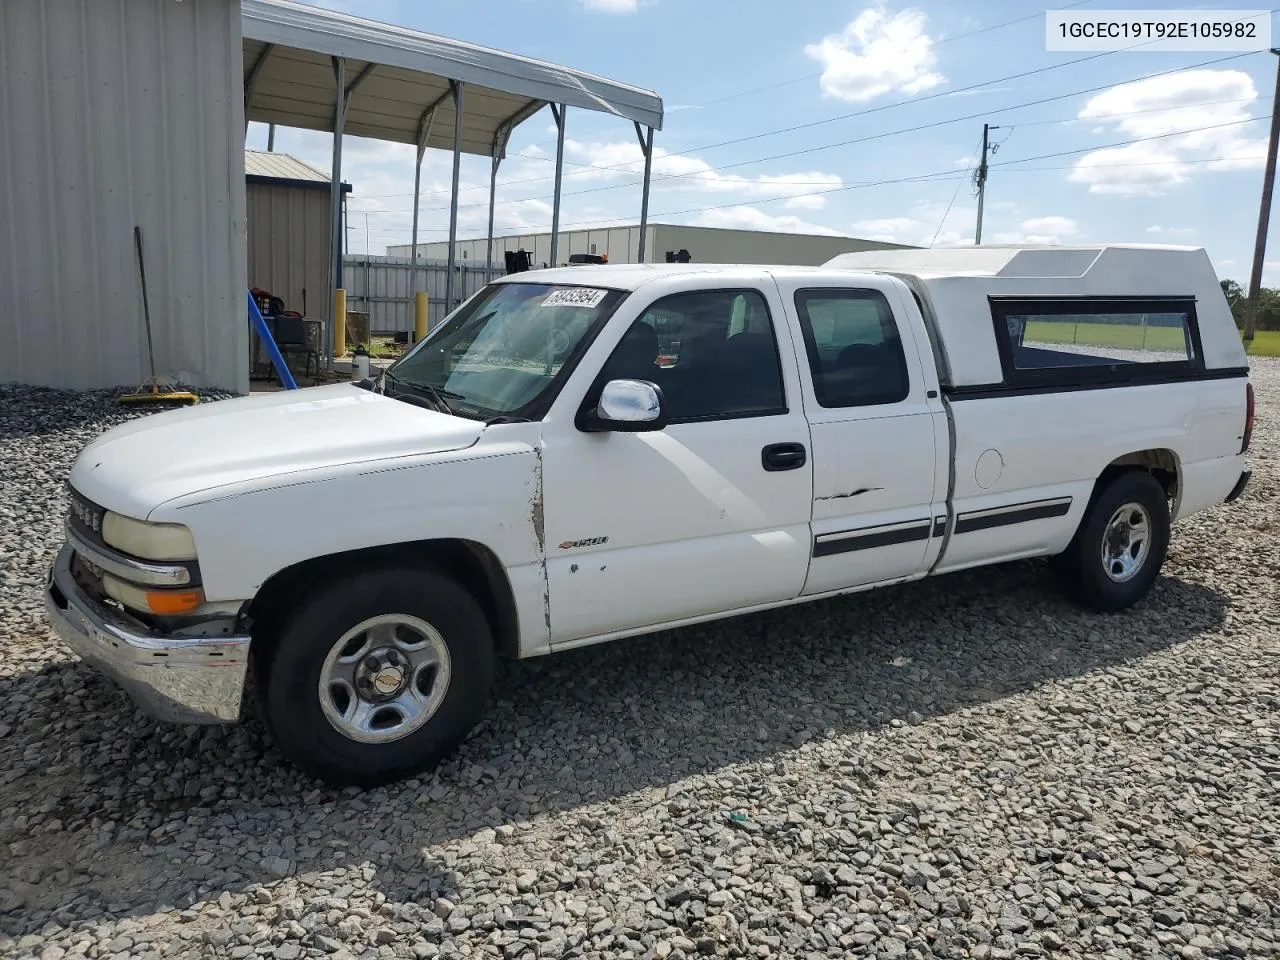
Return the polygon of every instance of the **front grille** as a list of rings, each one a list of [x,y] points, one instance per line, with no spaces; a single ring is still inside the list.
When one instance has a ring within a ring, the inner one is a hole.
[[[70,492],[70,503],[69,514],[72,525],[95,542],[102,543],[102,526],[106,510],[82,497],[73,488]]]

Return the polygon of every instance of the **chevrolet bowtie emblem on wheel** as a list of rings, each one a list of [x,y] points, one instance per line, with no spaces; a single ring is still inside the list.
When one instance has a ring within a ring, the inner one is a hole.
[[[569,541],[565,541],[559,544],[560,549],[565,550],[605,544],[608,542],[608,537],[593,538]]]

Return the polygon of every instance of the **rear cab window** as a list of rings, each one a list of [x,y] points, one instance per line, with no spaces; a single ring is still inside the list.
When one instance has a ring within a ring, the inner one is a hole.
[[[875,289],[823,288],[798,290],[794,296],[817,402],[826,409],[902,402],[909,395],[910,387],[907,363],[898,327],[889,304],[883,293]]]

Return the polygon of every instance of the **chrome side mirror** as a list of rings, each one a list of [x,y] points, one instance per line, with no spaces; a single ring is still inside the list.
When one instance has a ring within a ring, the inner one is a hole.
[[[582,426],[588,430],[597,431],[638,432],[660,430],[667,426],[660,387],[647,381],[624,379],[618,379],[607,382],[602,391],[594,413],[587,416]]]

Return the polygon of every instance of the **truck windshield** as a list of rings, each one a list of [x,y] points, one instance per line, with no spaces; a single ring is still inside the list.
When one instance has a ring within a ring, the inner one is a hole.
[[[472,419],[534,420],[544,415],[565,377],[625,296],[624,292],[593,287],[524,283],[503,283],[487,286],[389,368],[384,389],[389,395],[415,393],[426,396],[439,408]]]

